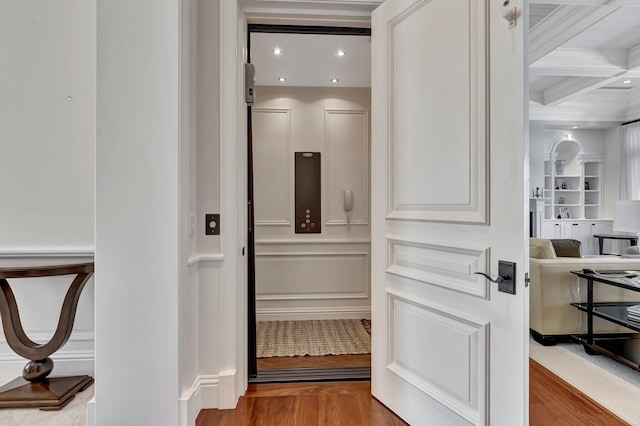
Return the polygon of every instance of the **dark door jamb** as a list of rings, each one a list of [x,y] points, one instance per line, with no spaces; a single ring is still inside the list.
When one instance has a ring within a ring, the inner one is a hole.
[[[247,139],[248,177],[248,257],[247,261],[248,277],[248,371],[250,382],[259,382],[257,366],[256,335],[256,298],[255,275],[255,234],[254,211],[253,158],[252,117],[252,108],[249,104],[247,108],[247,121],[248,135]],[[248,24],[247,62],[251,64],[251,33],[276,33],[299,34],[339,35],[371,36],[371,28],[330,27],[318,26],[280,25],[258,24]],[[309,369],[304,374],[308,381],[316,377],[322,380],[343,380],[350,375],[356,379],[362,380],[370,376],[370,367],[352,367],[346,368],[344,373],[327,374],[319,369]],[[266,381],[295,381],[300,380],[300,375],[290,376],[287,380],[287,374],[284,374],[281,380],[276,380],[270,374]],[[281,373],[289,370],[280,370]]]

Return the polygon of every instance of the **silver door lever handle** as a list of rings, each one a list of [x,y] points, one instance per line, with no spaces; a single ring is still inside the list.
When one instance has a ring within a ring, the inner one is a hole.
[[[487,274],[480,272],[474,272],[474,274],[476,274],[481,275],[485,277],[490,281],[494,283],[500,283],[504,281],[504,280],[508,280],[511,279],[508,275],[504,276],[499,276],[495,279],[493,279]]]

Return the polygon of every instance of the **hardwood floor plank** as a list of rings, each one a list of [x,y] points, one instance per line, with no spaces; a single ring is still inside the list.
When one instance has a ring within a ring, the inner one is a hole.
[[[323,382],[319,383],[266,384],[250,385],[245,395],[241,397],[237,408],[233,410],[202,410],[196,422],[196,426],[225,425],[241,426],[245,425],[258,426],[324,426],[328,425],[343,426],[399,426],[407,424],[370,395],[370,382]]]
[[[320,383],[251,384],[235,410],[201,410],[195,426],[225,425],[232,426],[303,426],[323,426],[327,425],[346,426],[398,426],[406,424],[382,404],[370,395],[370,382],[324,382]],[[616,426],[628,424],[533,360],[530,360],[530,426],[562,425],[567,426],[577,425]]]
[[[562,425],[598,425],[607,426],[628,425],[626,423],[593,400],[533,360],[530,360],[530,426]]]
[[[244,397],[288,396],[332,394],[340,395],[359,393],[370,394],[370,390],[371,386],[369,381],[356,381],[352,382],[318,382],[294,383],[250,384]]]

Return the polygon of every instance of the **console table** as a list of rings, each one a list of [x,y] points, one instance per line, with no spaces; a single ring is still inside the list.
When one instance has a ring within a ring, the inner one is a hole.
[[[595,282],[618,287],[640,293],[640,271],[583,271],[571,271],[571,273],[587,280],[587,303],[571,303],[571,305],[587,313],[587,335],[573,336],[583,345],[586,352],[592,355],[600,353],[610,357],[640,372],[640,330],[640,322],[627,319],[627,307],[640,304],[640,302],[619,302],[613,301],[595,302],[593,287]],[[633,333],[594,334],[593,323],[594,317],[598,317],[638,332]]]
[[[78,301],[82,290],[94,271],[94,263],[83,263],[79,264],[35,267],[0,268],[0,311],[3,329],[7,343],[12,350],[22,357],[30,360],[23,369],[22,378],[17,378],[0,388],[0,407],[38,407],[42,410],[59,410],[74,398],[75,394],[85,389],[93,383],[93,378],[87,375],[67,377],[47,378],[53,368],[53,361],[48,357],[67,342],[71,334]],[[8,279],[12,279],[57,276],[75,275],[63,301],[58,324],[54,334],[50,341],[44,344],[33,342],[26,334],[22,326],[16,301]]]
[[[603,252],[603,239],[622,240],[626,240],[630,242],[630,245],[637,245],[638,241],[637,236],[618,235],[610,234],[597,234],[593,236],[598,239],[599,251],[600,256],[606,253]]]

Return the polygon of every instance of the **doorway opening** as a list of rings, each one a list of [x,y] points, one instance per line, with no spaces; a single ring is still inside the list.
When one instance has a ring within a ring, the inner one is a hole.
[[[369,148],[370,74],[370,28],[248,24],[248,62],[255,66],[254,88],[255,102],[247,107],[248,153],[248,362],[250,382],[370,379],[370,308]]]

